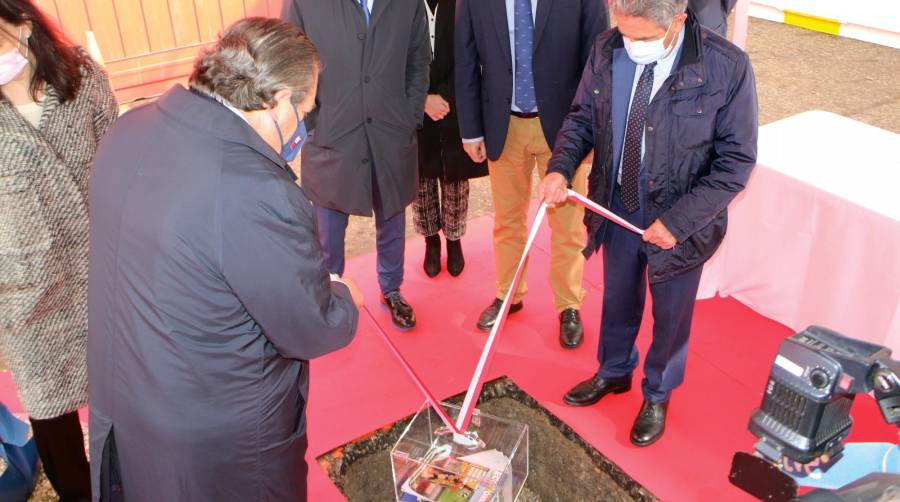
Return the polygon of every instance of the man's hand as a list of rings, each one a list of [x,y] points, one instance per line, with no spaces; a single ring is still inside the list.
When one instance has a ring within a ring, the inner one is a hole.
[[[486,161],[486,153],[485,144],[483,140],[480,141],[471,143],[463,143],[463,147],[466,152],[469,156],[474,162],[479,163]]]
[[[538,186],[537,191],[539,201],[546,203],[548,207],[553,208],[559,205],[565,204],[568,198],[568,186],[566,178],[562,174],[554,172],[546,175]]]
[[[677,244],[677,240],[669,231],[661,221],[662,220],[656,219],[651,226],[646,229],[643,235],[643,241],[644,241],[657,246],[665,250],[671,249]]]
[[[450,109],[449,103],[437,94],[428,94],[425,103],[425,113],[434,121],[439,121],[445,117],[449,113]]]
[[[339,282],[347,286],[350,292],[353,301],[357,308],[363,307],[365,303],[363,294],[356,283],[351,279],[338,276],[335,274],[330,274],[332,282]]]

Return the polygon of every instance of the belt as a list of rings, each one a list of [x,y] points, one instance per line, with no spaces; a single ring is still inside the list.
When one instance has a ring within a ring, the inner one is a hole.
[[[511,115],[522,119],[529,119],[538,118],[539,114],[537,112],[531,113],[526,113],[514,111],[511,111]]]

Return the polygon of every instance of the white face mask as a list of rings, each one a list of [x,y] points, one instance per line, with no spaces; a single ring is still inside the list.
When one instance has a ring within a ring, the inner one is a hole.
[[[21,46],[21,34],[22,30],[20,26],[19,31],[19,42],[16,49],[0,54],[0,86],[7,84],[19,76],[23,70],[29,63],[27,57],[22,55],[19,49]],[[28,47],[26,42],[26,55]]]
[[[674,22],[674,19],[663,37],[657,40],[649,41],[633,41],[623,35],[624,45],[630,59],[637,64],[642,65],[646,65],[657,61],[667,56],[675,46],[674,42],[670,48],[666,48],[664,43]]]

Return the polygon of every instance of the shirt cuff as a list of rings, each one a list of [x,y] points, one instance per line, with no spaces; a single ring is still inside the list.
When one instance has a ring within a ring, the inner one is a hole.
[[[338,275],[333,273],[330,273],[330,278],[332,282],[337,282],[343,284],[349,288],[349,285],[340,278],[342,277]]]
[[[463,144],[470,144],[482,142],[484,139],[484,137],[479,137],[477,138],[462,138],[462,140],[461,140]]]

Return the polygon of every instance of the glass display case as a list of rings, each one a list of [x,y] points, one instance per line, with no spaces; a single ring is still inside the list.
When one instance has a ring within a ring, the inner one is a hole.
[[[481,413],[475,410],[470,426],[464,435],[455,434],[445,426],[436,412],[426,403],[413,418],[391,451],[392,470],[396,499],[401,502],[512,502],[517,499],[528,475],[528,425]],[[455,420],[461,409],[457,406],[441,403],[450,418]]]

